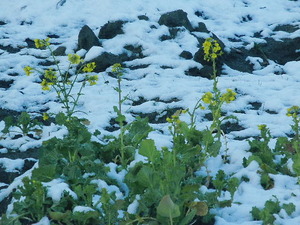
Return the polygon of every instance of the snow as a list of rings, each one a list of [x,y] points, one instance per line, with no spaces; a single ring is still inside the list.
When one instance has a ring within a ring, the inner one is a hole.
[[[68,184],[66,183],[61,179],[55,179],[51,181],[43,183],[43,186],[47,187],[47,197],[48,197],[52,198],[53,202],[59,202],[62,197],[63,197],[65,191],[66,192],[74,199],[77,199],[77,196],[75,192],[74,192],[70,189]]]
[[[199,1],[195,0],[142,0],[67,0],[63,6],[59,5],[57,0],[40,1],[20,0],[0,1],[0,20],[8,23],[0,27],[0,45],[16,47],[25,46],[20,52],[9,54],[0,49],[0,77],[9,80],[8,74],[19,73],[10,89],[0,89],[0,104],[2,108],[20,111],[36,112],[49,109],[48,112],[57,113],[62,109],[55,99],[55,93],[42,91],[38,82],[42,81],[38,75],[24,76],[23,68],[28,65],[37,68],[42,60],[34,56],[44,57],[50,54],[46,51],[26,48],[25,39],[43,39],[50,34],[55,34],[60,37],[50,40],[67,48],[66,54],[73,53],[77,46],[78,33],[86,23],[97,35],[101,27],[109,21],[120,20],[129,21],[123,26],[124,33],[110,40],[102,40],[102,47],[94,47],[87,52],[83,50],[76,52],[88,62],[106,50],[114,54],[122,53],[124,45],[142,46],[145,57],[125,63],[128,67],[149,63],[149,67],[133,70],[126,70],[122,84],[123,95],[136,100],[140,97],[150,100],[140,105],[132,106],[126,101],[123,108],[129,121],[133,120],[130,110],[141,113],[161,112],[168,107],[192,108],[204,92],[212,90],[212,81],[199,77],[186,76],[184,72],[187,68],[194,67],[202,68],[202,65],[192,60],[183,60],[179,56],[183,49],[194,54],[198,49],[196,36],[208,35],[194,32],[194,36],[183,30],[174,40],[159,41],[160,36],[169,34],[167,26],[158,26],[158,19],[164,13],[183,8],[194,27],[200,22],[204,22],[209,30],[218,36],[224,43],[227,50],[245,45],[249,49],[263,40],[253,36],[258,31],[264,37],[272,37],[276,39],[300,37],[300,30],[291,34],[286,32],[273,32],[276,25],[290,24],[299,27],[300,1],[276,0],[269,1],[255,0],[222,0]],[[253,221],[249,212],[253,206],[263,207],[265,201],[276,195],[281,203],[292,202],[296,205],[296,210],[291,217],[284,215],[275,221],[279,224],[300,224],[300,210],[297,206],[300,194],[296,178],[280,175],[272,175],[276,185],[270,190],[264,190],[260,185],[257,163],[253,162],[246,168],[242,168],[242,158],[250,155],[246,151],[250,145],[245,141],[236,141],[236,137],[247,137],[260,135],[256,125],[267,124],[273,136],[285,136],[291,132],[291,118],[286,117],[286,109],[294,105],[299,105],[300,98],[299,85],[300,61],[293,61],[281,66],[270,60],[267,67],[261,67],[262,58],[248,57],[255,70],[252,74],[236,71],[224,65],[218,86],[223,92],[230,88],[237,91],[237,100],[223,107],[228,114],[238,116],[239,124],[247,129],[240,131],[234,131],[227,135],[228,146],[231,164],[223,165],[220,157],[208,159],[207,165],[213,176],[220,169],[239,178],[246,175],[250,181],[241,183],[233,199],[243,204],[216,210],[216,224],[223,225],[235,224],[248,225],[261,224]],[[84,89],[80,102],[80,110],[89,114],[77,114],[91,120],[90,130],[99,129],[103,135],[110,133],[103,128],[109,125],[109,121],[114,114],[112,106],[117,105],[117,94],[113,89],[117,84],[116,79],[106,75],[110,69],[99,74],[99,81],[97,85]],[[34,140],[24,137],[17,140],[0,139],[1,154],[11,149],[22,151],[41,145],[42,141],[55,137],[62,137],[67,132],[64,128],[52,124],[45,128],[41,140]],[[154,139],[158,149],[164,146],[171,147],[171,139],[167,124],[152,124],[157,130],[150,133],[149,137]],[[76,199],[76,195],[60,178],[44,184],[48,189],[48,194],[55,201],[59,201],[64,191],[69,192]],[[0,158],[0,165],[7,171],[17,171],[23,168],[24,160]],[[124,191],[129,191],[123,183],[125,171],[117,172],[116,164],[110,163],[108,175],[119,183]],[[103,180],[94,180],[99,189],[106,188],[109,193],[116,191],[118,200],[124,197],[117,186],[107,185]],[[21,176],[7,188],[0,190],[0,201],[21,183]],[[204,128],[210,124],[202,118],[207,111],[197,111],[197,128]],[[262,106],[257,110],[251,109],[250,102],[259,102]],[[167,101],[176,97],[179,101],[170,103],[156,102],[156,98]],[[138,196],[127,211],[134,212],[137,206]],[[146,15],[150,21],[136,19],[140,15]],[[38,224],[50,224],[46,217]],[[67,57],[59,57],[65,67]],[[145,159],[137,154],[134,162]],[[239,35],[240,42],[230,41]],[[202,12],[203,17],[196,16],[194,12]],[[275,75],[279,71],[284,71],[283,75]],[[0,128],[4,129],[4,124],[0,121]],[[173,67],[163,70],[161,66]],[[277,112],[271,115],[267,110]],[[154,25],[158,29],[150,29]],[[198,172],[205,174],[205,170]],[[78,207],[78,211],[85,210]],[[244,111],[244,114],[235,112]],[[293,192],[297,197],[292,197]]]

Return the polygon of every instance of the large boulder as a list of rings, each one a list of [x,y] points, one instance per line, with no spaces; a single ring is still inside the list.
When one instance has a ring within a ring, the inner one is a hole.
[[[109,22],[102,26],[99,32],[98,37],[101,39],[111,39],[118,35],[119,34],[124,34],[124,31],[122,30],[123,24],[127,23],[126,22],[121,20],[116,20],[118,21]]]
[[[100,44],[99,40],[95,34],[94,33],[89,26],[85,25],[86,26],[83,26],[79,33],[78,38],[78,49],[84,49],[88,51],[88,50],[94,46],[100,46]]]
[[[166,13],[162,15],[161,16],[158,22],[160,25],[164,25],[168,27],[184,27],[188,30],[193,32],[193,28],[190,22],[187,17],[187,13],[180,9],[181,10],[178,10]]]

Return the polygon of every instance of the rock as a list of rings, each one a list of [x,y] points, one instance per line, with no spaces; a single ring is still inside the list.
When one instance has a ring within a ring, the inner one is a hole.
[[[139,58],[143,58],[144,56],[142,52],[143,48],[141,45],[136,46],[132,45],[125,45],[124,48],[125,49],[131,52],[133,54],[130,56],[135,58],[133,59]]]
[[[19,52],[21,50],[19,48],[15,48],[9,45],[7,46],[0,45],[0,49],[8,52],[9,53],[13,53],[11,54]]]
[[[180,9],[175,11],[166,13],[161,16],[158,22],[160,25],[164,25],[168,27],[180,27],[182,26],[186,28],[187,30],[192,31],[193,31],[193,28],[190,22],[187,17],[187,13]]]
[[[122,62],[122,58],[120,56],[112,54],[112,53],[105,52],[93,59],[91,60],[96,63],[96,69],[95,67],[94,72],[102,72],[106,70],[109,67],[116,63],[120,63]]]
[[[138,16],[138,18],[139,20],[143,20],[148,21],[150,19],[145,15],[142,15]]]
[[[299,30],[298,26],[294,25],[286,24],[284,25],[279,25],[275,27],[273,31],[283,31],[288,33],[292,33],[298,30]]]
[[[124,23],[127,23],[125,22],[120,20],[116,20],[118,21],[110,22],[106,23],[100,30],[98,36],[101,39],[111,39],[118,35],[119,34],[124,34],[124,31],[122,29]]]
[[[25,41],[27,44],[28,48],[36,48],[35,45],[34,41],[28,38],[26,38]]]
[[[271,38],[266,38],[266,43],[256,45],[256,48],[261,52],[260,57],[266,58],[274,61],[279,64],[283,65],[290,61],[296,61],[300,60],[300,52],[296,50],[298,50],[299,49],[300,37],[299,37],[292,39],[288,39],[286,38],[281,41],[277,41]]]
[[[8,24],[6,22],[2,21],[0,21],[0,26]]]
[[[193,56],[191,52],[187,51],[182,51],[180,55],[179,54],[180,57],[188,60],[193,58]]]
[[[78,50],[83,49],[87,50],[88,51],[91,47],[96,46],[100,46],[100,44],[99,40],[95,34],[94,33],[89,26],[85,25],[86,26],[83,26],[79,33],[78,38]]]
[[[247,50],[244,48],[240,48],[236,49],[232,49],[231,52],[227,53],[225,53],[223,59],[223,63],[230,67],[232,69],[237,70],[243,72],[252,73],[253,71],[253,66],[246,58],[249,56],[255,56],[258,54],[255,54],[251,51]]]
[[[205,23],[201,22],[199,22],[197,27],[193,29],[195,30],[192,31],[198,32],[209,33],[209,31],[206,26]]]
[[[14,81],[15,80],[0,80],[0,88],[2,88],[6,89],[10,88]]]
[[[196,67],[189,68],[186,72],[185,70],[185,75],[191,76],[204,77],[202,78],[212,79],[212,73],[213,75],[212,70],[213,72],[212,66],[206,65],[204,65],[203,68],[200,69]]]
[[[53,51],[54,56],[64,56],[65,55],[66,47],[62,46],[59,47]]]

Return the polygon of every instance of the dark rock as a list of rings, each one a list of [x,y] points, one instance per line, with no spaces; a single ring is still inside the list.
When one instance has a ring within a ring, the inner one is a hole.
[[[273,31],[283,31],[288,33],[292,33],[298,30],[299,30],[298,26],[287,24],[283,25],[279,25],[275,27]]]
[[[6,109],[0,108],[0,121],[3,121],[4,118],[8,116],[17,116],[20,114],[16,111]]]
[[[78,49],[84,49],[88,51],[88,50],[94,46],[100,46],[100,43],[97,37],[94,33],[89,26],[85,25],[86,26],[83,26],[79,33],[78,38]]]
[[[65,55],[66,47],[62,46],[59,47],[53,51],[53,55],[56,56],[64,56]]]
[[[56,34],[50,34],[46,36],[50,38],[53,39],[51,38],[56,39],[60,37],[60,36]]]
[[[138,18],[139,20],[143,20],[148,21],[150,19],[145,15],[142,15],[138,16]]]
[[[251,105],[251,109],[254,110],[259,110],[261,108],[262,104],[263,103],[257,102],[250,102],[247,104]]]
[[[136,46],[132,45],[125,45],[124,48],[125,49],[133,53],[133,55],[137,58],[143,58],[144,56],[142,52],[143,48],[141,45]]]
[[[109,67],[116,63],[121,63],[124,58],[124,55],[122,58],[121,56],[112,54],[113,53],[104,52],[104,53],[98,56],[92,60],[92,61],[96,63],[96,67],[94,71],[95,72],[102,72],[106,70]]]
[[[100,30],[98,36],[101,39],[111,39],[118,35],[119,34],[124,34],[124,31],[122,29],[124,23],[127,23],[125,22],[120,20],[116,20],[118,21],[110,22],[106,23]]]
[[[180,55],[179,54],[180,57],[188,60],[193,58],[193,56],[191,52],[187,51],[182,51]]]
[[[233,131],[240,131],[246,129],[237,123],[239,122],[229,122],[229,121],[221,125],[221,130],[226,134],[227,134]]]
[[[300,52],[296,52],[299,48],[300,41],[300,37],[296,37],[298,38],[290,39],[282,39],[282,41],[277,41],[271,38],[266,38],[266,43],[256,45],[256,48],[260,51],[263,56],[263,58],[266,58],[274,61],[279,64],[283,65],[290,61],[296,61],[300,60]]]
[[[187,13],[180,9],[175,11],[163,14],[160,18],[158,22],[161,25],[165,25],[168,27],[180,27],[182,26],[186,28],[187,30],[192,31],[193,29],[193,28],[190,22],[187,17]]]
[[[6,22],[2,21],[0,21],[0,26],[8,24]]]
[[[162,35],[160,38],[161,42],[162,41],[168,40],[175,39],[179,31],[181,31],[181,29],[179,28],[169,28],[169,35]]]
[[[10,88],[14,81],[15,80],[0,80],[0,88],[6,88],[4,89]]]
[[[204,77],[202,78],[212,79],[213,74],[212,70],[213,72],[212,66],[206,65],[204,65],[203,68],[200,69],[196,67],[189,68],[186,72],[185,70],[185,75],[191,76]]]
[[[13,53],[11,54],[19,52],[21,50],[19,48],[15,48],[9,45],[7,46],[0,45],[0,49],[7,51],[9,53]]]
[[[27,44],[28,48],[36,48],[35,45],[34,41],[28,38],[27,37],[25,41]]]
[[[205,23],[201,22],[199,22],[197,27],[193,29],[195,30],[192,31],[198,32],[209,33],[209,31],[206,26]]]
[[[248,61],[245,59],[249,56],[254,56],[250,51],[243,48],[238,48],[240,49],[234,49],[230,51],[232,52],[226,53],[225,52],[223,59],[223,63],[230,67],[232,69],[237,70],[243,72],[252,73],[253,71],[253,65]]]

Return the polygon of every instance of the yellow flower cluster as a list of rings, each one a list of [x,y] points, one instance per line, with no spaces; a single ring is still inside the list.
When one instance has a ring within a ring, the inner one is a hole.
[[[82,62],[81,57],[79,55],[75,54],[68,54],[68,59],[71,64],[80,64],[78,63]]]
[[[217,100],[216,98],[212,92],[207,92],[203,95],[201,99],[205,104],[216,105],[218,101],[220,102],[224,102],[229,103],[235,100],[236,93],[231,89],[227,89],[227,92],[223,94]]]
[[[42,89],[43,90],[48,91],[50,90],[52,85],[55,85],[58,79],[57,74],[56,76],[56,72],[51,69],[47,70],[45,70],[44,77],[44,78],[41,83]]]
[[[288,107],[286,115],[290,117],[297,118],[299,116],[300,112],[300,107],[298,106],[293,106],[289,108]]]
[[[86,64],[82,70],[84,72],[90,72],[94,71],[94,70],[96,67],[96,63],[95,62],[91,62],[91,63]]]
[[[213,100],[213,94],[210,92],[206,92],[202,97],[202,101],[207,104],[211,104]]]
[[[223,54],[220,44],[215,40],[212,38],[207,38],[203,44],[204,55],[204,59],[207,61],[213,61],[219,56]]]
[[[123,72],[123,68],[121,64],[119,63],[117,63],[113,65],[112,68],[112,72],[118,75],[119,76],[121,76],[123,74],[122,70]]]
[[[98,76],[96,75],[87,75],[86,78],[87,82],[88,81],[91,86],[96,85],[97,82],[95,81],[98,81]]]
[[[263,130],[267,128],[267,125],[265,124],[260,124],[262,125],[258,125],[258,129],[261,130]]]
[[[227,92],[225,93],[221,96],[221,101],[223,101],[227,103],[229,103],[235,100],[236,99],[235,95],[236,97],[236,93],[231,89],[227,89]]]
[[[50,45],[50,38],[45,38],[47,39],[35,39],[34,41],[36,48],[43,48]]]
[[[30,76],[31,72],[32,73],[33,70],[34,69],[29,66],[26,66],[24,69],[25,74],[28,76]]]
[[[181,123],[181,120],[179,119],[180,115],[187,112],[187,110],[177,110],[171,117],[170,119],[169,117],[165,120],[169,123],[174,123],[178,124]]]

